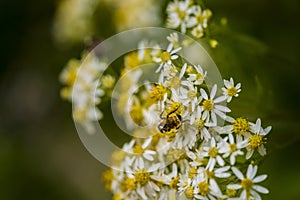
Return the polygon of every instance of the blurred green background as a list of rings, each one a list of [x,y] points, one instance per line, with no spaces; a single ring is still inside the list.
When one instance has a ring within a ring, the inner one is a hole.
[[[35,0],[1,0],[0,5],[0,43],[1,47],[0,62],[0,200],[11,200],[27,199],[86,200],[109,199],[110,195],[105,191],[101,181],[101,172],[106,168],[90,155],[80,141],[71,118],[71,104],[60,99],[59,92],[61,86],[58,80],[58,76],[62,68],[71,57],[79,57],[85,44],[76,44],[69,46],[64,46],[55,42],[53,38],[53,23],[56,7],[58,1],[50,0],[39,1]],[[206,2],[207,6],[216,14],[215,18],[228,17],[228,28],[216,28],[212,34],[219,42],[219,46],[213,50],[208,49],[215,60],[225,78],[232,76],[237,80],[242,82],[243,91],[238,102],[234,101],[232,105],[233,111],[250,118],[262,117],[264,126],[273,125],[269,140],[269,153],[260,170],[269,174],[269,179],[264,183],[272,192],[264,199],[288,199],[295,200],[300,199],[300,132],[298,127],[300,123],[300,91],[299,87],[300,61],[300,29],[299,25],[300,13],[300,2],[296,0],[285,1],[281,0],[228,0],[224,1],[212,0]],[[102,37],[106,37],[110,34],[106,31]]]

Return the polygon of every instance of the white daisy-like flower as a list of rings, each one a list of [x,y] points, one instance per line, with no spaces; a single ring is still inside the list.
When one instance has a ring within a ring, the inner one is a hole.
[[[222,105],[217,105],[220,103],[226,100],[226,96],[224,96],[216,97],[217,87],[216,83],[213,87],[209,97],[208,95],[204,89],[200,88],[200,92],[204,100],[202,101],[202,105],[201,107],[203,111],[203,118],[206,119],[206,126],[216,126],[217,124],[217,115],[223,119],[227,118],[225,113],[232,111],[227,107]]]
[[[163,68],[163,71],[165,71],[164,67],[166,66],[170,66],[172,64],[172,60],[176,60],[179,56],[176,53],[180,51],[181,49],[181,47],[174,49],[172,44],[171,42],[168,46],[166,51],[161,52],[158,56],[154,57],[153,58],[154,62],[158,63],[160,64],[157,70],[156,69],[156,73],[160,72]]]
[[[161,163],[156,163],[158,164],[154,164],[148,168],[147,169],[143,167],[133,167],[133,169],[128,168],[127,171],[127,177],[133,180],[135,184],[134,189],[141,198],[145,200],[153,198],[155,198],[160,190],[160,189],[153,180],[152,177],[155,173],[161,166]]]
[[[194,196],[196,199],[207,200],[215,199],[219,198],[223,198],[225,197],[222,193],[217,183],[214,179],[207,179],[203,174],[199,173],[195,179],[195,180],[193,183],[195,189],[194,190]]]
[[[204,164],[203,159],[204,157],[199,150],[196,149],[195,152],[191,151],[187,151],[186,154],[192,161],[189,164],[193,167],[198,167],[203,165]]]
[[[261,199],[259,193],[265,194],[269,193],[268,189],[262,186],[256,184],[264,181],[267,177],[267,175],[262,175],[256,176],[257,170],[257,166],[252,166],[250,163],[247,170],[246,177],[244,176],[240,170],[235,167],[232,167],[232,170],[235,175],[241,182],[238,184],[228,184],[227,188],[235,190],[243,189],[242,193],[241,191],[240,199],[247,200],[251,199],[251,195],[254,199]]]
[[[177,33],[175,32],[171,33],[168,37],[167,35],[167,40],[171,43],[172,43],[174,47],[177,47],[179,44],[179,38]]]
[[[129,165],[133,165],[136,169],[138,167],[143,168],[145,165],[144,161],[146,160],[151,161],[155,160],[153,156],[156,155],[156,152],[152,150],[147,149],[152,140],[152,137],[147,138],[145,141],[142,145],[137,145],[135,140],[131,140],[131,141],[125,148],[125,150],[123,147],[123,150],[129,152],[127,153],[132,154],[129,158],[128,155],[125,159],[127,164]]]
[[[197,88],[194,85],[189,82],[184,82],[181,84],[183,84],[187,87],[181,87],[181,90],[180,90],[182,102],[184,106],[191,106],[191,108],[190,112],[193,112],[195,110],[196,106],[196,105],[200,103],[202,99],[201,100],[201,96],[196,95],[198,94]]]
[[[167,8],[167,12],[168,16],[167,21],[167,27],[170,28],[176,29],[180,27],[180,29],[182,33],[186,33],[186,29],[190,27],[191,13],[192,15],[193,10],[190,6],[190,0],[179,1],[175,0],[174,2],[170,2]]]
[[[241,149],[245,148],[247,145],[248,140],[247,139],[243,140],[239,137],[236,138],[236,143],[233,136],[231,132],[225,140],[229,139],[229,142],[225,142],[225,141],[221,143],[220,152],[221,153],[222,153],[224,158],[226,158],[230,156],[230,164],[233,165],[234,165],[236,160],[236,156],[241,155],[245,154],[244,153]]]
[[[191,32],[192,35],[197,38],[200,38],[204,36],[204,31],[201,25],[197,25],[199,26],[194,27]]]
[[[196,72],[188,73],[188,80],[192,82],[193,82],[193,84],[197,85],[201,85],[204,81],[207,74],[207,72],[203,70],[201,66],[199,65],[194,65],[192,66]]]
[[[228,80],[224,80],[224,85],[226,86],[222,88],[223,92],[223,93],[227,98],[227,102],[230,102],[232,99],[232,97],[238,97],[239,93],[241,90],[241,83],[239,83],[235,85],[234,86],[234,82],[233,78],[230,78],[229,82]]]
[[[199,132],[200,136],[201,139],[207,141],[211,138],[211,134],[210,133],[205,125],[205,119],[203,114],[202,116],[201,106],[197,105],[195,110],[190,116],[190,124],[192,124],[195,128],[196,129],[195,131]]]
[[[209,9],[201,10],[203,9],[199,6],[197,5],[192,7],[192,11],[194,16],[190,20],[189,25],[192,26],[200,26],[204,28],[207,28],[207,25],[208,21],[212,15],[211,9],[210,11]]]
[[[253,154],[255,149],[257,149],[257,150],[261,156],[267,155],[266,154],[266,150],[264,146],[264,145],[266,142],[266,138],[264,138],[271,130],[271,126],[270,126],[265,129],[264,130],[261,126],[261,120],[258,118],[255,125],[254,123],[251,127],[251,131],[253,134],[252,136],[248,138],[247,152],[246,157],[248,160]]]
[[[180,195],[181,197],[184,193],[186,196],[186,197],[191,198],[194,196],[194,187],[192,185],[192,179],[188,177],[187,173],[183,174],[179,174],[179,183],[177,184],[178,188],[179,197]]]
[[[217,162],[220,166],[224,166],[225,164],[225,163],[220,153],[220,145],[217,144],[215,140],[215,138],[211,138],[210,143],[209,141],[208,146],[204,146],[203,148],[203,152],[201,153],[203,157],[209,157],[209,160],[207,165],[206,168],[207,169],[211,171],[213,170]]]

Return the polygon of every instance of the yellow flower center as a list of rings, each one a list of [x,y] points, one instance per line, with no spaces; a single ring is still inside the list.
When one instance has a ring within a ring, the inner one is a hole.
[[[73,69],[70,71],[69,72],[66,78],[66,84],[70,86],[72,86],[74,83],[76,79],[77,75],[77,70]]]
[[[107,75],[103,77],[102,80],[102,86],[107,89],[109,89],[113,87],[115,82],[115,78],[114,77],[110,75]]]
[[[102,175],[102,180],[105,185],[105,186],[107,190],[111,190],[111,184],[114,178],[114,175],[112,169],[107,169],[109,170],[104,171]]]
[[[253,135],[253,136],[249,138],[248,147],[252,149],[254,149],[258,147],[264,143],[263,138],[263,137],[257,134]]]
[[[187,14],[185,10],[181,10],[179,9],[177,10],[178,16],[181,20],[184,20],[186,16],[186,14]]]
[[[145,150],[143,149],[141,145],[136,145],[133,149],[133,151],[134,153],[139,155],[143,154]]]
[[[209,190],[209,186],[207,182],[203,181],[204,182],[200,182],[198,185],[199,189],[198,194],[199,192],[202,196],[206,196],[208,193],[210,189]]]
[[[136,184],[134,178],[126,178],[122,183],[123,191],[133,190],[136,189]]]
[[[142,106],[138,105],[133,105],[129,113],[132,119],[136,124],[140,125],[142,122],[144,118]]]
[[[245,178],[241,181],[241,185],[244,190],[248,190],[252,188],[253,184],[252,180],[248,179],[249,178]]]
[[[249,132],[250,128],[250,126],[248,120],[243,118],[237,118],[233,123],[233,132],[237,134],[241,134],[239,135]]]
[[[189,65],[188,65],[186,69],[186,72],[189,74],[195,73],[196,72],[193,66]]]
[[[145,170],[146,169],[142,169],[140,170],[137,172],[136,172],[134,176],[135,176],[135,178],[136,182],[140,184],[142,186],[144,186],[150,179],[150,173]]]
[[[208,180],[209,179],[211,179],[215,177],[214,172],[207,170],[206,172]]]
[[[231,153],[236,151],[237,149],[237,147],[235,143],[229,145],[230,147],[230,149]]]
[[[193,167],[189,169],[188,177],[191,178],[192,178],[197,175],[197,169]]]
[[[208,154],[210,157],[215,158],[218,154],[218,149],[216,147],[212,147],[209,151]]]
[[[203,106],[204,110],[209,111],[211,111],[212,110],[214,106],[214,102],[212,100],[208,99],[209,100],[204,100],[203,102]]]
[[[228,187],[226,190],[226,194],[230,197],[235,197],[237,192],[237,191],[233,189],[228,189]]]
[[[178,186],[177,185],[179,181],[179,178],[177,177],[175,178],[173,178],[170,183],[170,187],[175,190],[177,190]]]
[[[180,86],[181,80],[179,77],[175,76],[176,77],[171,78],[169,82],[168,83],[169,86],[173,88],[178,88]]]
[[[197,92],[194,90],[189,90],[187,93],[187,97],[192,100],[193,99],[197,96]]]
[[[162,85],[155,85],[153,86],[148,98],[149,98],[150,102],[155,103],[159,101],[162,101],[166,92],[167,92],[167,88]]]
[[[160,58],[162,59],[162,63],[165,63],[171,59],[171,56],[169,52],[165,51],[161,53]]]
[[[194,188],[191,186],[187,187],[187,189],[185,190],[185,194],[187,198],[192,198],[194,195]]]
[[[235,96],[237,93],[237,89],[235,87],[231,87],[227,89],[227,94],[230,96]]]
[[[129,69],[133,69],[139,66],[140,64],[141,66],[141,62],[138,57],[138,53],[136,51],[134,52],[133,52],[129,54],[126,57],[125,55],[124,61],[125,67]]]
[[[197,73],[196,76],[196,80],[201,80],[203,78],[203,74],[201,73]]]
[[[205,124],[204,120],[200,119],[196,119],[198,120],[195,120],[195,123],[199,131],[203,129],[204,128],[204,124]]]
[[[112,198],[112,200],[122,200],[122,198],[120,194],[115,194]]]

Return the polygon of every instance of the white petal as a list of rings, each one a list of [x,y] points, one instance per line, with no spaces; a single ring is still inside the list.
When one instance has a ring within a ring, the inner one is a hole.
[[[269,192],[270,191],[266,188],[262,186],[256,185],[254,185],[253,188],[254,189],[259,192],[264,194],[268,194]]]
[[[233,173],[237,176],[235,177],[239,178],[240,180],[244,179],[244,175],[242,174],[240,170],[235,167],[232,167],[232,169]]]
[[[221,97],[216,97],[218,98],[214,99],[214,103],[219,103],[224,101],[228,98],[225,96],[219,96]]]
[[[213,99],[214,99],[214,98],[216,94],[217,89],[217,85],[215,84],[212,89],[210,94],[210,98]]]
[[[267,175],[261,175],[259,176],[258,176],[255,178],[253,180],[254,183],[258,183],[264,181],[267,177]]]
[[[204,89],[201,88],[200,91],[201,94],[204,99],[208,100],[208,98],[207,94]]]
[[[142,146],[143,150],[144,149],[151,143],[152,139],[152,137],[149,137],[144,143]]]
[[[215,108],[221,111],[226,112],[231,112],[231,111],[228,107],[220,105],[215,105]]]
[[[236,190],[241,188],[243,187],[239,184],[230,184],[226,187],[229,189],[230,189]]]

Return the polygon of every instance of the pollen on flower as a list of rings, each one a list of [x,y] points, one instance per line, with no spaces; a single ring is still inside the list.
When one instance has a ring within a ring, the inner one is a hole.
[[[249,132],[250,128],[250,126],[248,120],[244,118],[237,118],[233,123],[233,132],[237,134],[241,135],[245,133]]]
[[[133,149],[133,151],[134,153],[139,155],[143,154],[145,150],[143,149],[141,145],[136,145]]]
[[[215,176],[215,175],[213,171],[211,171],[207,170],[206,172],[207,178],[211,179],[216,177]]]
[[[158,101],[162,101],[164,98],[165,93],[166,95],[167,89],[165,86],[161,85],[154,85],[152,88],[150,93],[149,94],[148,100],[152,103],[157,103]]]
[[[113,194],[112,200],[122,200],[122,198],[120,194],[118,193],[114,195]]]
[[[241,184],[242,188],[246,190],[248,190],[252,188],[253,184],[252,180],[248,179],[249,178],[244,178],[243,180],[242,178]]]
[[[150,179],[150,173],[145,170],[146,169],[142,169],[138,171],[137,171],[134,176],[135,176],[135,178],[136,182],[140,184],[142,186],[144,186]]]
[[[179,181],[179,177],[175,177],[177,178],[173,178],[170,183],[170,187],[175,190],[177,190],[178,186],[177,185]]]
[[[232,96],[232,97],[236,95],[238,92],[236,88],[235,87],[231,87],[227,89],[227,92],[228,96]]]
[[[208,155],[213,158],[215,158],[218,154],[218,149],[215,147],[213,147],[209,149]]]
[[[203,129],[204,127],[205,121],[202,119],[196,119],[195,122],[195,124],[199,131]]]
[[[143,111],[143,110],[142,106],[138,105],[133,105],[129,113],[130,113],[130,115],[132,119],[136,124],[140,125],[142,122],[144,118]]]
[[[104,75],[101,82],[103,87],[103,88],[108,89],[110,89],[114,86],[115,82],[115,78],[113,76],[109,75],[105,75],[105,77]]]
[[[209,186],[207,182],[203,181],[204,182],[200,182],[198,185],[198,189],[199,187],[198,193],[204,196],[206,196],[208,193],[210,189],[209,190]]]
[[[196,168],[195,167],[191,167],[189,170],[188,175],[189,178],[192,178],[198,174],[196,173],[198,173]]]
[[[214,102],[210,99],[206,100],[204,100],[203,103],[203,109],[207,111],[211,111],[212,110],[214,106]]]
[[[181,81],[179,77],[175,76],[176,77],[171,78],[168,83],[169,86],[173,88],[178,88],[180,85]]]
[[[190,99],[195,99],[193,98],[197,97],[197,91],[193,90],[189,90],[187,93],[187,97]]]
[[[226,190],[226,194],[230,197],[235,197],[237,192],[236,190],[227,188]]]
[[[248,147],[248,148],[253,149],[255,149],[265,143],[265,142],[262,136],[257,134],[254,135],[249,138]]]
[[[87,112],[85,109],[77,109],[73,111],[73,116],[76,121],[85,121]]]
[[[133,178],[125,178],[121,183],[121,189],[124,193],[125,192],[129,190],[134,190],[136,187],[135,179]]]
[[[196,73],[196,72],[193,66],[189,65],[188,65],[186,69],[186,71],[189,75],[190,74]]]
[[[105,187],[107,190],[111,190],[111,186],[113,179],[114,181],[114,176],[113,172],[111,168],[107,169],[107,170],[103,172],[102,176],[102,180],[105,185]]]
[[[230,149],[231,153],[235,152],[237,150],[237,146],[234,142],[233,144],[229,144]]]
[[[138,56],[138,53],[135,51],[131,53],[126,56],[125,57],[125,62],[124,60],[125,66],[125,67],[129,69],[133,69],[141,65],[141,62]]]
[[[160,54],[160,58],[162,59],[162,63],[164,63],[168,62],[171,58],[171,54],[169,52],[165,51]]]
[[[194,188],[192,186],[188,186],[185,191],[185,194],[187,198],[193,198],[194,194]]]

